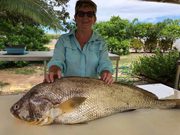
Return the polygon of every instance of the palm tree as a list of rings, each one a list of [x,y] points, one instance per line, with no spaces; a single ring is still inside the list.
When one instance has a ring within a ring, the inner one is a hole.
[[[60,29],[63,27],[60,24],[57,16],[53,9],[54,8],[50,8],[47,3],[43,0],[0,0],[0,13],[4,13],[2,12],[7,11],[11,13],[17,13],[26,16],[30,18],[34,21],[43,25],[47,25],[51,27],[52,28],[56,29]]]

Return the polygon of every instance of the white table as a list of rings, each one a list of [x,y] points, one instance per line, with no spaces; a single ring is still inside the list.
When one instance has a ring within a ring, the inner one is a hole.
[[[8,55],[7,56],[6,51],[0,51],[0,61],[44,61],[44,77],[46,74],[46,69],[47,61],[48,61],[52,58],[53,54],[53,51],[28,51],[27,54],[21,55]],[[111,60],[115,60],[116,62],[115,78],[116,82],[117,81],[118,75],[118,69],[120,57],[119,55],[109,53],[109,56]]]
[[[153,84],[149,84],[141,85],[137,85],[137,87],[141,88],[150,92],[154,94],[160,99],[173,99],[175,98],[180,99],[180,91],[176,89],[170,87],[160,83],[157,83]]]
[[[0,114],[0,135],[57,135],[112,135],[168,135],[180,135],[180,110],[176,109],[167,110],[163,109],[162,110],[158,109],[143,109],[137,110],[130,112],[119,113],[108,117],[92,121],[86,124],[68,125],[59,125],[41,126],[31,125],[20,121],[11,116],[9,109],[10,109],[11,105],[15,103],[22,95],[22,94],[18,95],[0,96],[0,107],[1,105]],[[148,85],[141,85],[141,87],[147,88],[155,91],[156,90],[163,92],[164,87],[171,91],[173,89],[166,86],[162,84],[152,84]],[[180,97],[180,91],[176,91],[178,92],[176,96]],[[167,96],[172,98],[173,95],[169,94]]]

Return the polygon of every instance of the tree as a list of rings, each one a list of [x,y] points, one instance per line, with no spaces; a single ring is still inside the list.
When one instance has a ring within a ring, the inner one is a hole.
[[[60,24],[66,23],[65,20],[69,15],[66,11],[65,8],[67,6],[66,3],[70,0],[0,0],[0,17],[5,17],[10,19],[12,19],[8,17],[9,14],[14,15],[19,15],[27,17],[31,19],[36,23],[37,23],[41,24],[45,26],[49,26],[54,29],[63,29],[62,25]],[[54,10],[54,7],[58,7],[61,9],[60,11]]]
[[[147,28],[146,24],[147,25],[146,23],[141,23],[137,21],[139,20],[135,18],[130,24],[131,25],[130,28],[130,35],[135,38],[139,39],[144,40],[145,36],[147,32],[146,28]]]
[[[129,52],[130,41],[131,35],[129,35],[130,24],[128,20],[124,20],[122,19],[118,16],[112,16],[110,20],[105,22],[100,22],[96,24],[94,28],[103,36],[106,41],[108,45],[108,48],[110,52],[115,53],[121,55],[128,54]]]
[[[157,28],[159,32],[159,38],[158,36],[159,46],[162,51],[163,49],[163,52],[169,50],[167,49],[172,49],[172,44],[173,46],[174,41],[180,37],[180,20],[175,20],[167,19],[162,22],[158,23],[157,24]]]
[[[159,31],[157,29],[156,25],[155,25],[151,23],[146,23],[144,26],[144,27],[146,30],[145,34],[144,37],[145,35],[144,40],[145,38],[144,43],[144,50],[149,52],[153,52],[156,48],[157,47],[158,37]]]
[[[142,41],[141,40],[137,38],[133,38],[130,43],[131,47],[132,48],[136,51],[134,52],[138,52],[138,50],[141,50],[144,45]]]
[[[175,20],[167,19],[162,22],[156,23],[158,24],[148,23],[140,23],[136,18],[131,22],[122,19],[118,16],[113,16],[109,21],[97,23],[94,28],[104,37],[108,44],[109,51],[115,53],[122,55],[120,54],[127,54],[128,52],[128,48],[132,47],[136,51],[142,47],[144,47],[144,51],[150,52],[154,52],[157,48],[164,52],[164,51],[171,50],[173,44],[176,39],[180,38],[180,20]]]
[[[0,18],[0,29],[4,31],[0,31],[0,50],[5,50],[3,49],[7,46],[13,46],[22,45],[26,46],[26,50],[30,50],[37,51],[47,50],[48,48],[47,49],[44,45],[48,43],[50,40],[45,34],[43,30],[37,25],[30,24],[19,22],[17,21],[16,23],[11,20],[3,19],[5,18]]]

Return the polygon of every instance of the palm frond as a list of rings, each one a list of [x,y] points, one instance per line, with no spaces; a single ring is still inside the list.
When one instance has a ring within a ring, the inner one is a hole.
[[[55,13],[54,13],[52,8],[48,7],[48,5],[45,1],[41,0],[0,0],[0,12],[5,11],[13,12],[16,13],[16,12],[23,15],[33,19],[34,21],[44,25],[47,25],[55,29],[61,29],[62,27],[59,23],[58,19]]]

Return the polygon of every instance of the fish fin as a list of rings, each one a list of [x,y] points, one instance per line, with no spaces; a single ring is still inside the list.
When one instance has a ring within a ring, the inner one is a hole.
[[[74,108],[75,108],[85,101],[87,99],[84,97],[74,97],[70,99],[69,99],[66,101],[60,104],[59,106],[63,113],[70,112],[74,110]]]
[[[79,125],[88,124],[87,120],[86,122],[79,122],[75,123],[77,122],[73,123],[68,123],[65,125],[75,125],[73,124]]]
[[[128,88],[138,91],[144,95],[148,95],[150,97],[154,99],[158,99],[158,97],[154,94],[153,93],[138,87],[133,85],[129,85],[126,83],[125,83],[119,82],[121,83],[117,83],[115,84],[119,84],[127,88]]]
[[[180,99],[175,99],[173,100],[177,103],[176,104],[175,108],[179,108],[180,110]]]
[[[121,111],[123,112],[129,112],[137,110],[135,109],[128,109],[126,110]]]
[[[179,108],[180,110],[180,99],[175,99],[176,104],[175,108]]]
[[[52,124],[54,120],[50,117],[46,117],[46,118],[41,120],[38,124],[39,125],[44,126],[42,125],[47,125]]]

